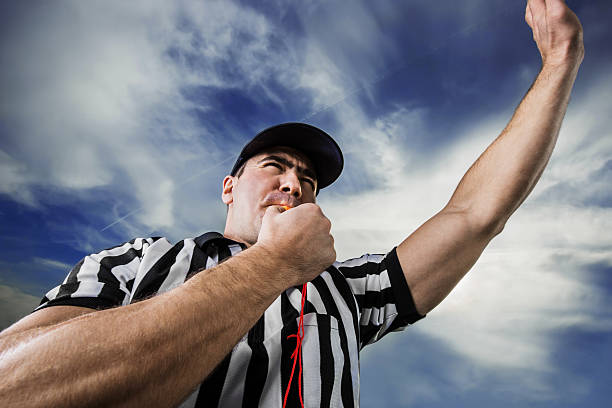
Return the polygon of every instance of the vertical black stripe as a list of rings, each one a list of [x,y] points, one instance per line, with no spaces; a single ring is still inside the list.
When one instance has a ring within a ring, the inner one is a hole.
[[[334,377],[335,370],[333,354],[331,343],[331,327],[328,316],[321,315],[317,315],[317,319],[320,353],[320,367],[321,385],[320,408],[329,408],[333,389]],[[327,319],[327,325],[330,325],[329,330],[325,330],[326,327],[321,320],[325,318]]]
[[[126,286],[129,291],[131,292],[133,287],[134,281],[135,283],[135,278],[133,278],[131,279],[126,282]]]
[[[303,314],[305,315],[309,313],[317,313],[317,311],[314,305],[307,299],[306,298],[304,305],[304,309]],[[300,286],[300,290],[301,292],[301,288]]]
[[[335,267],[331,266],[328,270],[336,288],[349,308],[352,318],[353,329],[356,337],[355,339],[357,347],[359,347],[360,341],[359,319],[359,315],[353,293],[345,278]],[[348,342],[343,347],[345,359],[349,358],[345,363],[343,370],[342,383],[343,401],[345,401],[350,391],[351,402],[349,406],[345,402],[345,407],[350,406],[350,407],[354,406],[354,396],[353,392],[350,355],[348,351]],[[341,339],[347,337],[346,332],[343,327],[341,334]],[[357,360],[359,360],[359,354],[357,354]],[[343,325],[342,320],[339,322]],[[358,366],[356,370],[360,370]]]
[[[146,298],[157,293],[161,285],[166,278],[172,265],[176,262],[176,258],[178,254],[184,246],[184,241],[181,241],[164,254],[149,270],[136,289],[133,297],[133,301]]]
[[[281,402],[283,402],[291,374],[293,364],[293,360],[291,356],[296,347],[296,341],[295,337],[287,338],[289,336],[297,333],[298,328],[297,319],[299,314],[290,303],[287,293],[283,292],[281,295],[281,310],[283,325],[281,332]],[[287,400],[287,407],[297,407],[301,406],[299,396],[298,382],[299,372],[299,361],[297,361],[295,367],[290,391]]]
[[[220,263],[231,257],[231,251],[229,247],[229,243],[227,242],[221,241],[217,243],[218,253],[219,253],[218,258],[218,263]]]
[[[55,298],[69,297],[73,293],[78,289],[80,283],[77,278],[77,275],[83,265],[85,258],[83,258],[75,265],[69,274],[65,282],[60,285],[60,288]]]
[[[344,358],[341,383],[341,394],[344,407],[349,408],[354,406],[354,399],[352,387],[351,369],[350,365],[351,365],[349,353],[347,336],[342,318],[325,280],[321,276],[321,279],[316,279],[312,282],[316,287],[320,294],[327,311],[331,315],[337,318],[338,322],[341,347]]]
[[[363,332],[361,336],[360,349],[361,350],[362,349],[371,342],[374,337],[377,333],[377,329],[381,327],[369,324],[366,326],[362,326]]]
[[[332,265],[328,270],[336,288],[348,306],[352,316],[354,331],[356,337],[357,345],[360,345],[360,331],[359,320],[360,316],[358,311],[354,294],[348,283],[342,274]]]
[[[230,352],[200,386],[199,392],[194,407],[197,408],[204,407],[209,408],[218,406],[223,387],[229,366],[231,356],[231,352]]]
[[[217,367],[201,385],[199,391],[196,401],[195,407],[217,407],[220,399],[230,363],[232,353],[231,351]],[[203,249],[208,256],[214,257],[216,251],[218,254],[218,264],[231,256],[231,252],[228,246],[221,241],[215,239],[207,242],[203,245]]]
[[[418,314],[414,300],[400,264],[395,246],[387,255],[384,261],[388,274],[394,296],[394,302],[402,321],[412,324],[426,316]]]
[[[208,257],[205,253],[200,247],[196,245],[193,250],[191,261],[188,273],[185,280],[190,278],[197,273],[204,269],[206,265]]]
[[[248,334],[247,341],[252,351],[251,356],[247,370],[244,388],[242,408],[253,407],[258,407],[266,380],[268,368],[269,360],[266,348],[263,344],[265,323],[265,314],[258,321]]]
[[[124,299],[127,294],[120,289],[121,283],[111,271],[115,267],[122,265],[126,265],[136,258],[141,257],[142,249],[136,250],[133,248],[129,248],[124,254],[103,257],[100,261],[100,267],[97,275],[98,281],[104,284],[98,296],[98,297],[106,300],[114,305],[114,306],[121,305]]]

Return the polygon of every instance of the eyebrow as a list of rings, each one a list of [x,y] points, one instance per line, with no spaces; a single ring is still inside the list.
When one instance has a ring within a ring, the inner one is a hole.
[[[282,157],[274,155],[269,155],[258,161],[258,164],[269,160],[273,160],[278,162],[284,165],[289,168],[293,168],[296,166],[292,162]],[[313,180],[317,180],[315,173],[309,169],[297,165],[297,171],[302,174],[313,179]]]

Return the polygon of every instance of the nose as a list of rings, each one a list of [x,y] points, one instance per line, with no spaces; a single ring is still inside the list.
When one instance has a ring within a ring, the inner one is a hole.
[[[290,195],[296,198],[301,198],[302,194],[301,186],[299,178],[295,171],[288,171],[283,175],[281,183],[279,190]]]

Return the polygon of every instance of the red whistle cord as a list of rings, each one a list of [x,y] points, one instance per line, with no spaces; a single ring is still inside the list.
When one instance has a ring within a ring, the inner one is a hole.
[[[296,348],[290,357],[293,358],[293,365],[291,375],[288,384],[284,399],[283,408],[285,408],[292,381],[296,363],[299,359],[299,370],[298,385],[301,407],[304,408],[302,393],[302,341],[304,334],[303,317],[304,305],[306,297],[306,292],[307,284],[304,282],[302,290],[301,308],[297,334],[287,336],[287,339],[294,337],[296,338]]]

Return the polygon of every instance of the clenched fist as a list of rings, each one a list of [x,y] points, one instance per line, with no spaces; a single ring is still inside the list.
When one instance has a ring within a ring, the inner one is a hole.
[[[269,206],[264,215],[256,246],[263,248],[281,265],[283,265],[279,278],[286,279],[287,287],[297,285],[312,280],[321,273],[336,260],[336,253],[334,247],[334,239],[330,233],[331,223],[325,216],[318,205],[310,203],[306,203],[286,211],[280,206]]]
[[[566,65],[577,66],[582,62],[584,55],[583,33],[581,23],[573,11],[566,5],[564,0],[528,0],[526,7],[525,20],[532,30],[534,39],[542,57],[543,66],[559,66]]]

